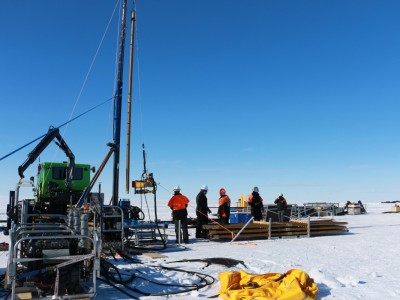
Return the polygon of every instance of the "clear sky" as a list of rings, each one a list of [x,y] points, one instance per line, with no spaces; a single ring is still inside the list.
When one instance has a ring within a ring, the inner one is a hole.
[[[398,200],[400,196],[400,145],[398,137],[400,121],[400,1],[353,0],[349,1],[255,0],[244,1],[206,0],[199,1],[175,0],[136,0],[137,19],[135,37],[134,89],[133,96],[131,179],[140,179],[143,168],[141,144],[145,144],[147,151],[147,166],[159,184],[158,197],[162,206],[168,200],[173,186],[179,184],[183,193],[193,201],[202,183],[209,186],[209,204],[217,204],[219,188],[224,187],[234,201],[257,185],[265,202],[272,202],[281,191],[290,203],[314,201],[375,201]],[[0,82],[1,116],[0,121],[1,157],[44,134],[50,125],[57,126],[112,97],[114,93],[119,11],[112,17],[117,1],[72,0],[66,1],[43,0],[35,1],[0,1]],[[99,166],[108,151],[106,143],[112,141],[112,123],[113,103],[109,102],[60,130],[79,162]],[[36,143],[0,161],[0,201],[7,202],[9,193],[19,179],[17,170]],[[125,81],[121,145],[120,197],[136,200],[132,190],[125,195],[125,161],[127,85]],[[111,196],[112,174],[112,160],[99,180],[108,200]],[[67,158],[52,144],[40,157],[40,161],[61,161]],[[37,162],[25,172],[26,177],[35,175]],[[130,52],[128,40],[126,55]],[[124,76],[128,74],[127,61]]]

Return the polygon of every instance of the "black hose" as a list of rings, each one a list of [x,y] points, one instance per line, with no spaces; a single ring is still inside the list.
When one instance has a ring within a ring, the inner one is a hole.
[[[137,275],[133,274],[126,280],[123,280],[120,271],[116,266],[105,260],[101,260],[100,263],[100,274],[110,281],[118,284],[125,285],[133,282]],[[118,277],[117,279],[116,277],[111,274],[110,269],[115,271],[115,272]]]
[[[166,284],[155,281],[150,280],[136,275],[136,278],[138,278],[154,284],[165,286],[172,286],[184,289],[174,292],[160,293],[146,293],[142,291],[125,286],[127,288],[138,293],[142,293],[143,295],[152,296],[162,296],[166,295],[186,293],[194,290],[198,290],[212,284],[216,281],[215,278],[207,274],[202,273],[195,271],[189,271],[171,267],[160,266],[156,266],[156,268],[159,268],[172,271],[178,272],[182,272],[190,274],[196,276],[200,279],[200,284],[185,285],[171,284]],[[144,264],[138,261],[123,253],[117,252],[123,259],[132,263],[135,263]],[[151,267],[153,266],[148,266]]]
[[[115,289],[116,289],[122,293],[126,295],[131,299],[140,299],[129,293],[128,293],[121,288],[119,287],[107,280],[105,280],[99,277],[97,277],[97,280],[99,280],[107,284]]]
[[[1,289],[0,292],[0,299],[2,299],[6,300],[11,294],[12,290],[10,289]]]

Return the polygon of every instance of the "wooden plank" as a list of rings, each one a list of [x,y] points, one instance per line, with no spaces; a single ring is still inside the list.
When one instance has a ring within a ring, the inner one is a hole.
[[[245,234],[242,233],[242,234],[238,236],[238,239],[243,238],[247,238],[262,237],[266,238],[269,237],[265,234],[253,234],[249,235]],[[215,235],[211,238],[219,238],[230,239],[233,237],[230,235],[226,235],[220,234],[222,235]]]
[[[229,230],[231,231],[236,230],[238,231],[243,229],[243,227],[229,227],[225,228],[217,227],[208,227],[203,229],[208,230]],[[268,226],[247,226],[249,227],[245,227],[245,229],[268,229]]]
[[[249,235],[254,234],[254,235],[262,233],[263,234],[268,234],[268,231],[244,231],[240,234],[244,234]],[[232,236],[232,234],[227,232],[219,231],[220,232],[215,232],[209,233],[209,236],[220,235],[228,235]],[[234,233],[235,236],[238,233]]]
[[[268,232],[268,229],[246,229],[241,232],[255,232],[253,233],[261,232],[263,231]],[[209,230],[208,232],[209,234],[218,233],[227,233],[227,234],[231,232],[224,230]],[[236,234],[237,232],[238,234],[239,230],[232,230],[232,232]]]
[[[309,222],[313,225],[314,224],[332,224],[345,225],[349,224],[347,222],[343,222],[331,221],[326,221],[320,220],[322,221],[313,221]]]
[[[316,230],[326,230],[335,229],[339,230],[341,229],[345,230],[348,229],[344,226],[320,226],[318,227],[311,227],[311,231]]]
[[[156,258],[165,258],[168,256],[155,252],[145,252],[147,253],[142,253],[142,255],[155,259]]]
[[[307,221],[306,220],[300,219],[292,219],[288,222],[293,223],[305,223],[306,225]]]
[[[291,230],[295,229],[294,230],[298,229],[299,230],[307,230],[307,227],[295,226],[291,226],[289,227],[273,227],[271,228],[272,232],[274,230],[283,230],[287,229]]]
[[[239,231],[243,229],[242,227],[238,228],[228,228],[214,227],[204,228],[206,230],[214,230],[229,231]],[[249,229],[253,230],[262,229],[268,229],[268,226],[264,227],[262,227],[256,226],[258,227],[251,226],[247,226],[249,227],[245,227],[244,230],[248,230]]]
[[[290,236],[307,236],[308,230],[307,230],[309,222],[305,220],[298,220],[294,219],[289,222],[274,222],[256,221],[249,224],[242,232],[239,238],[268,238],[269,228],[271,225],[271,237]],[[338,222],[331,219],[314,219],[310,221],[310,235],[328,235],[345,233],[349,231],[346,226],[348,222]],[[236,234],[242,229],[245,224],[233,224],[225,225],[226,229],[220,226],[212,224],[208,224],[203,227],[208,230],[209,237],[212,238],[231,239],[233,235],[225,230],[227,229]]]
[[[286,229],[276,230],[271,230],[271,234],[274,234],[280,232],[304,232],[302,233],[307,234],[307,230],[301,229],[295,230],[297,229],[291,228],[284,228]]]
[[[215,228],[213,229],[209,229],[205,231],[212,232],[216,232],[214,231],[221,232],[238,232],[242,230],[243,229],[227,229],[229,230],[223,229],[219,229]],[[242,231],[268,231],[268,228],[246,228]]]
[[[230,230],[233,229],[241,229],[243,228],[245,224],[243,223],[244,224],[238,223],[240,224],[231,224],[223,225],[223,227],[218,225],[212,224],[203,225],[203,228],[206,229],[214,229],[216,228],[225,229],[225,228]],[[269,226],[269,224],[267,223],[251,223],[245,228],[265,228]]]
[[[312,229],[313,228],[319,228],[328,226],[335,227],[347,227],[347,226],[339,224],[329,223],[325,223],[327,224],[312,224],[310,225]]]
[[[287,236],[305,236],[308,234],[301,233],[285,232],[284,233],[274,234],[271,235],[271,237]]]
[[[257,235],[259,234],[266,235],[268,234],[268,230],[264,229],[260,230],[261,229],[254,229],[250,230],[243,230],[241,233],[241,235]],[[209,236],[221,235],[226,236],[231,236],[233,235],[229,232],[222,230],[212,230],[208,232]],[[234,235],[238,234],[239,231],[231,231],[235,234]]]
[[[246,224],[242,223],[238,223],[236,224],[232,224],[220,225],[222,226],[215,224],[207,224],[203,225],[203,228],[229,228],[227,229],[236,228],[241,228]],[[264,227],[269,225],[269,223],[260,223],[256,222],[258,223],[251,223],[246,226],[248,227]]]
[[[31,292],[22,292],[24,293],[20,293],[16,294],[17,298],[17,299],[24,300],[28,300],[33,299],[33,296]]]
[[[299,227],[303,228],[304,226],[299,225],[297,224],[290,223],[286,224],[274,224],[270,226],[273,228],[284,228]]]
[[[292,234],[299,235],[297,234],[307,235],[307,231],[278,231],[274,232],[271,232],[272,237],[273,235],[286,234]]]
[[[287,236],[294,235],[307,235],[307,232],[302,231],[296,232],[290,231],[286,231],[288,232],[276,232],[272,233],[271,231],[271,236],[278,236],[283,235]]]
[[[320,224],[324,223],[335,224],[346,225],[349,223],[344,221],[326,220],[310,220],[311,225],[316,224]],[[298,220],[292,219],[294,220],[290,220],[290,223],[294,223],[307,225],[308,223],[308,221],[302,220]]]

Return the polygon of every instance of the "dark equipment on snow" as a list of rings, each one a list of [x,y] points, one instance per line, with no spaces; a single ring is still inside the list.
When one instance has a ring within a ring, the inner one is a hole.
[[[239,264],[241,264],[245,267],[247,268],[247,267],[243,261],[229,258],[225,258],[218,257],[214,258],[194,259],[190,259],[175,261],[169,262],[167,263],[187,262],[202,262],[206,263],[205,267],[204,268],[209,266],[211,264],[216,264],[225,266],[230,268]]]

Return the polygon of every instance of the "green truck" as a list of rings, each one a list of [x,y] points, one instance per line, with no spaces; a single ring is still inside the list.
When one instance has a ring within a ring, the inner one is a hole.
[[[65,214],[68,205],[75,205],[83,193],[90,183],[90,165],[86,164],[74,164],[72,171],[70,183],[68,182],[69,168],[69,163],[65,162],[43,162],[39,164],[35,194],[35,210],[45,213],[61,214]]]
[[[58,128],[50,127],[48,132],[33,150],[29,154],[25,162],[19,166],[18,171],[21,181],[24,177],[24,173],[29,166],[37,159],[42,152],[53,140],[59,148],[65,153],[69,160],[68,162],[43,162],[39,164],[37,178],[33,211],[30,213],[49,214],[66,214],[68,206],[76,204],[90,185],[90,165],[86,164],[75,164],[75,157],[71,150],[61,136]]]

